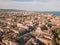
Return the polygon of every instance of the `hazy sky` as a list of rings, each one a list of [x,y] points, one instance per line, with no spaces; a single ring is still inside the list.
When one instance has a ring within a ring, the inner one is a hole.
[[[37,11],[60,11],[60,0],[0,0],[0,9],[17,9],[24,10]]]

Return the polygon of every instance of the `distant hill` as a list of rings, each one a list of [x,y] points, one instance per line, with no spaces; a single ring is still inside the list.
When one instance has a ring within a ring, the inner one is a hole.
[[[10,11],[17,12],[36,12],[34,11],[23,10],[13,9],[0,9],[0,12],[9,12],[7,11],[12,12]]]
[[[11,9],[0,9],[0,12],[6,12],[10,11],[11,13],[11,11],[16,12],[22,11],[23,10]]]

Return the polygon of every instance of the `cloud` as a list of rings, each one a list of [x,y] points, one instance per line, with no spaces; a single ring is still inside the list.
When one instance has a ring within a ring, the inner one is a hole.
[[[14,1],[12,0],[0,0],[1,2],[4,1],[2,2],[7,1]]]
[[[51,1],[53,0],[45,0],[45,3],[44,0],[43,1],[39,0],[35,0],[27,2],[28,1],[25,2],[21,1],[23,2],[19,1],[11,0],[6,1],[8,0],[3,1],[5,0],[0,0],[0,8],[7,9],[16,9],[25,10],[38,11],[60,11],[60,2],[59,4],[60,1],[58,0],[59,1],[55,0]]]

